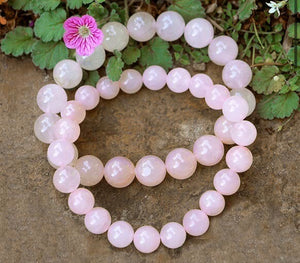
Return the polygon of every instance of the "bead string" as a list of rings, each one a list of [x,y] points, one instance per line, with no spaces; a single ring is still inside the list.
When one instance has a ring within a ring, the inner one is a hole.
[[[49,162],[56,170],[53,177],[54,188],[63,193],[69,193],[68,202],[70,210],[76,214],[85,215],[85,225],[88,231],[95,234],[101,234],[107,231],[108,239],[113,246],[121,248],[126,247],[133,241],[136,248],[143,253],[150,253],[156,250],[161,242],[167,247],[174,249],[184,245],[187,233],[193,236],[199,236],[205,233],[209,226],[209,216],[215,216],[221,213],[226,205],[223,195],[233,195],[240,187],[240,179],[238,174],[249,169],[253,160],[250,150],[246,147],[254,142],[257,134],[255,126],[244,119],[252,113],[255,107],[255,97],[246,87],[251,82],[252,72],[247,63],[236,59],[238,52],[236,43],[231,37],[223,36],[214,38],[213,27],[207,20],[200,18],[193,19],[185,27],[183,18],[176,12],[168,11],[163,13],[155,20],[150,14],[139,12],[131,16],[126,27],[116,22],[107,23],[102,29],[105,35],[103,46],[98,47],[90,57],[76,56],[77,62],[70,60],[62,60],[54,67],[53,76],[56,84],[48,84],[41,88],[37,96],[38,107],[44,112],[34,123],[35,136],[41,141],[49,144],[47,156]],[[192,151],[182,148],[175,149],[168,154],[164,163],[160,158],[151,155],[141,158],[135,166],[129,159],[119,156],[111,159],[104,165],[97,157],[89,155],[78,158],[78,152],[74,143],[80,135],[80,124],[85,118],[87,110],[93,110],[101,99],[114,99],[121,89],[124,93],[132,94],[138,92],[143,85],[152,91],[161,90],[166,84],[172,92],[181,93],[189,90],[194,97],[204,98],[209,107],[216,110],[222,110],[223,115],[218,118],[214,126],[214,135],[205,135],[196,140]],[[174,178],[181,180],[191,177],[197,168],[197,162],[205,166],[211,166],[220,162],[224,155],[224,144],[236,144],[226,154],[226,163],[228,167],[217,172],[213,181],[215,189],[204,192],[199,199],[199,209],[193,209],[185,213],[182,224],[172,222],[165,224],[159,232],[151,226],[143,226],[134,231],[131,225],[123,220],[112,223],[110,213],[103,207],[94,207],[95,201],[93,194],[87,188],[78,188],[80,184],[84,186],[94,186],[104,178],[113,187],[122,188],[127,186],[136,178],[141,184],[152,187],[162,183],[167,173]],[[209,56],[214,63],[224,66],[222,76],[225,85],[215,84],[207,74],[197,74],[192,77],[188,71],[182,68],[174,68],[167,74],[163,68],[156,65],[148,67],[142,75],[134,69],[128,69],[123,72],[119,81],[113,82],[107,77],[102,77],[98,82],[96,88],[86,85],[77,89],[74,100],[67,101],[67,95],[64,89],[75,88],[82,81],[82,69],[93,70],[100,67],[105,59],[105,51],[121,50],[127,46],[129,36],[138,41],[149,41],[156,33],[164,40],[173,41],[181,37],[183,33],[188,44],[196,48],[208,46]],[[122,41],[116,41],[119,35]],[[226,86],[232,89],[230,93]],[[111,32],[117,32],[114,36]]]

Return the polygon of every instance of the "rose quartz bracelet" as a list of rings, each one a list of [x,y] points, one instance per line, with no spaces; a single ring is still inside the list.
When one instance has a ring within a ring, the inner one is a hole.
[[[156,22],[152,16],[143,12],[134,14],[128,21],[127,29],[122,25],[108,23],[103,28],[105,39],[102,46],[89,57],[77,57],[77,62],[70,60],[63,60],[54,67],[53,75],[57,84],[48,84],[41,88],[37,96],[38,107],[44,112],[35,122],[34,131],[37,138],[41,141],[49,144],[47,155],[49,163],[56,169],[53,178],[54,188],[63,193],[69,193],[68,203],[70,210],[76,214],[85,215],[85,226],[91,233],[100,234],[107,232],[109,242],[115,247],[123,248],[134,242],[135,247],[141,252],[150,253],[156,250],[161,242],[168,248],[176,249],[184,244],[187,233],[193,236],[199,236],[205,233],[209,226],[209,216],[215,216],[221,213],[225,206],[224,196],[234,194],[240,186],[239,173],[247,171],[251,166],[253,159],[251,152],[246,147],[255,141],[257,134],[255,126],[244,119],[252,113],[255,107],[255,97],[246,87],[251,82],[252,72],[247,63],[237,60],[238,48],[234,40],[227,36],[214,37],[213,26],[206,20],[201,18],[193,19],[185,27],[184,20],[177,12],[168,11],[161,14]],[[129,159],[119,156],[111,159],[104,165],[97,157],[89,155],[78,158],[78,152],[74,143],[80,135],[80,124],[86,116],[86,110],[93,110],[101,99],[114,99],[121,89],[124,93],[132,94],[138,92],[144,84],[148,89],[156,91],[161,89],[167,84],[170,90],[176,93],[180,93],[190,90],[191,94],[198,98],[204,98],[209,107],[216,110],[222,110],[223,115],[218,118],[214,126],[214,135],[202,135],[194,144],[193,151],[182,148],[175,149],[168,154],[164,163],[160,158],[150,155],[141,158],[135,166]],[[182,224],[172,222],[165,224],[159,232],[151,226],[143,226],[134,231],[131,225],[123,220],[112,223],[110,213],[102,207],[94,207],[95,201],[93,194],[87,188],[78,188],[80,184],[84,186],[94,186],[104,178],[112,187],[123,188],[132,183],[135,177],[143,185],[152,187],[162,183],[167,173],[174,178],[181,180],[191,177],[196,170],[197,162],[205,166],[211,166],[220,162],[224,154],[224,144],[237,144],[226,152],[226,163],[228,167],[217,172],[213,181],[215,190],[208,190],[201,195],[199,202],[200,209],[192,209],[184,215]],[[128,44],[128,34],[135,40],[148,41],[154,36],[155,32],[166,41],[176,41],[183,34],[188,44],[195,48],[208,47],[209,56],[214,63],[224,66],[222,76],[224,84],[231,89],[231,92],[223,85],[213,83],[210,77],[205,74],[197,74],[192,77],[188,71],[182,68],[174,68],[167,74],[163,68],[155,65],[147,68],[142,75],[134,69],[128,69],[123,72],[119,81],[113,82],[107,77],[102,77],[98,82],[96,88],[86,85],[79,87],[75,94],[75,100],[67,101],[67,95],[64,89],[75,88],[82,81],[82,68],[100,67],[103,59],[103,48],[109,51],[120,50]],[[102,53],[101,64],[97,63]]]

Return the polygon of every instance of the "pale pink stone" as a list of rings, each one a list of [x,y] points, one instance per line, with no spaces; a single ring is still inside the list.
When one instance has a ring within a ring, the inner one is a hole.
[[[170,90],[176,93],[182,93],[188,90],[190,85],[191,77],[190,73],[185,69],[183,68],[174,68],[168,73],[167,78],[167,84]]]
[[[221,140],[217,137],[213,135],[205,135],[198,138],[194,144],[193,151],[193,152],[196,157],[197,161],[201,164],[207,166],[211,166],[216,164],[220,162],[223,157],[224,153],[224,146]]]
[[[101,78],[100,78],[96,86],[97,89],[100,95],[103,99],[107,99],[107,100],[115,98],[118,94],[120,89],[118,80],[117,82],[116,80],[115,82],[111,80],[106,76]]]
[[[75,94],[75,100],[83,105],[83,106],[86,110],[90,110],[95,108],[98,104],[100,99],[98,91],[93,87],[88,85],[84,85],[77,89],[76,93]]]
[[[232,60],[225,65],[222,72],[222,78],[225,85],[232,89],[241,89],[247,87],[250,82],[251,82],[252,76],[252,71],[250,67],[246,62],[239,60]]]
[[[209,216],[214,216],[218,215],[224,210],[225,206],[225,200],[223,196],[218,192],[214,190],[208,190],[202,194],[199,201],[199,205],[202,211],[208,215]]]
[[[101,207],[95,207],[89,211],[85,216],[84,222],[86,227],[88,231],[94,234],[101,234],[105,232],[109,229],[111,222],[111,217],[109,212],[105,209]]]
[[[243,146],[235,146],[231,148],[230,148],[226,155],[226,162],[228,167],[232,170],[238,173],[247,171],[251,166],[253,162],[253,157],[251,151],[247,148]]]
[[[239,175],[235,172],[229,169],[223,169],[219,171],[215,174],[214,181],[213,181],[215,189],[220,193],[223,195],[231,195],[237,192],[240,186],[240,179]]]
[[[225,144],[234,144],[234,142],[231,137],[230,131],[233,125],[233,123],[229,121],[223,116],[223,115],[219,117],[215,123],[214,128],[214,132],[217,137]]]
[[[194,173],[197,167],[197,162],[195,157],[193,153],[190,151],[184,148],[177,148],[172,151],[167,155],[165,163],[166,163],[166,167],[168,172],[173,178],[181,180],[186,179],[192,176]]]
[[[251,144],[255,141],[257,135],[257,131],[255,127],[251,122],[247,121],[240,121],[242,122],[235,123],[232,128],[230,132],[233,140],[237,145],[243,146],[247,146]]]
[[[251,115],[255,109],[256,105],[256,99],[254,95],[250,90],[246,88],[241,88],[243,89],[235,89],[230,91],[231,96],[237,95],[242,97],[247,101],[249,108],[249,110],[247,116]]]
[[[208,50],[208,54],[211,61],[218,65],[223,66],[229,62],[236,59],[236,58],[238,54],[238,46],[234,39],[230,37],[226,36],[221,36],[214,38],[209,45]]]
[[[174,249],[181,247],[184,243],[186,239],[186,233],[183,226],[180,224],[176,222],[172,222],[165,224],[162,228],[160,234],[161,241],[165,246],[169,248]]]
[[[247,116],[249,109],[249,107],[247,101],[240,96],[236,95],[228,98],[224,103],[222,109],[223,114],[227,120],[228,120],[232,122],[239,122],[243,120]]]
[[[137,12],[130,17],[127,23],[127,27],[130,37],[137,41],[142,42],[148,41],[149,40],[155,35],[156,29],[156,24],[155,20],[152,15],[146,12]]]
[[[159,233],[154,227],[150,226],[142,226],[136,230],[133,241],[136,248],[138,250],[143,253],[151,253],[153,252],[159,247],[160,243],[160,235]]]
[[[57,139],[63,139],[71,142],[75,142],[79,137],[80,133],[80,128],[78,123],[70,119],[66,118],[62,118],[56,122],[53,127],[54,133]]]
[[[49,145],[47,153],[47,157],[49,161],[50,162],[56,166],[60,167],[61,166],[65,166],[71,163],[73,160],[75,156],[75,150],[72,143],[68,141],[64,140],[55,140]]]
[[[134,236],[134,231],[131,225],[128,223],[124,221],[118,221],[116,222],[115,222],[109,227],[107,235],[108,235],[108,240],[114,247],[123,248],[129,246],[133,240]]]
[[[186,42],[191,46],[195,48],[203,48],[209,45],[209,44],[213,39],[214,35],[214,31],[213,27],[209,21],[205,19],[201,18],[195,18],[188,22],[188,23],[185,28],[184,35]]]
[[[65,89],[70,89],[76,87],[81,81],[83,76],[83,72],[80,66],[76,61],[69,59],[64,59],[66,60],[62,60],[56,64],[53,70],[53,77],[56,83]]]
[[[185,214],[183,220],[183,224],[185,231],[189,234],[193,236],[198,236],[202,235],[208,230],[209,226],[209,219],[207,215],[202,211],[198,209],[192,209]]]
[[[172,11],[165,11],[159,15],[156,21],[156,27],[157,35],[162,39],[166,41],[174,41],[178,39],[183,35],[185,27],[185,23],[184,20],[180,14],[176,12]]]
[[[82,215],[87,213],[92,210],[93,206],[94,208],[95,200],[93,194],[88,190],[84,188],[78,188],[78,189],[74,191],[69,195],[68,200],[68,205],[71,211],[76,214]]]
[[[119,84],[122,91],[128,94],[133,94],[137,92],[141,89],[143,83],[142,79],[142,75],[136,70],[132,69],[128,69],[124,71],[123,72],[119,81]]]
[[[167,74],[165,70],[162,67],[154,65],[155,66],[151,66],[146,69],[143,74],[143,82],[146,87],[151,90],[159,90],[163,88],[166,84],[167,78]]]
[[[91,155],[87,155],[81,157],[76,161],[74,165],[80,174],[80,183],[85,186],[91,186],[95,185],[100,182],[103,177],[104,171],[104,167],[101,161],[96,157]]]
[[[75,162],[78,158],[78,150],[76,146],[74,146],[76,145],[72,143],[72,146],[74,150],[74,155],[73,159],[68,165],[73,167]],[[60,168],[60,166],[58,165],[53,164],[48,158],[48,162],[52,167],[56,169]]]
[[[213,82],[209,76],[205,74],[200,73],[195,75],[191,78],[189,89],[192,95],[197,98],[204,98],[206,94],[207,90],[211,89],[213,86]]]
[[[56,139],[53,128],[54,124],[61,118],[57,115],[52,113],[44,113],[38,117],[34,124],[34,132],[36,137],[41,141],[48,144],[55,140]]]
[[[166,175],[166,168],[164,162],[159,158],[155,156],[150,155],[142,158],[137,162],[135,170],[137,180],[142,184],[148,186],[155,186],[161,183],[164,179]]]
[[[53,178],[53,183],[56,189],[61,192],[64,193],[70,193],[77,189],[80,183],[80,175],[78,171],[73,167],[69,166],[65,166],[60,168],[55,171]]]
[[[111,159],[106,163],[104,170],[104,176],[107,182],[112,186],[118,188],[122,188],[127,186],[132,183],[135,177],[135,168],[132,162],[128,159],[124,157],[119,156]]]
[[[85,118],[86,114],[85,108],[77,101],[73,100],[67,102],[66,106],[62,109],[61,113],[61,117],[70,119],[78,123],[78,124],[82,122]]]
[[[37,95],[37,103],[39,107],[43,112],[48,113],[59,113],[65,106],[67,102],[67,95],[64,89],[61,87],[55,84],[49,84],[44,86],[39,90],[39,91]]]
[[[226,99],[227,99],[230,97],[230,93],[228,89],[225,86],[217,84],[215,85],[214,85],[209,89],[207,91],[205,95],[205,100],[208,106],[213,109],[217,110],[221,110],[224,103]]]

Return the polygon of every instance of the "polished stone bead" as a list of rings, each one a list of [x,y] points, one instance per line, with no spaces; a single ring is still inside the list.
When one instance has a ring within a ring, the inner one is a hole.
[[[81,215],[86,214],[90,211],[91,211],[94,206],[95,202],[95,200],[93,194],[88,190],[84,188],[78,188],[78,189],[74,191],[69,195],[68,200],[68,205],[70,209],[73,213]]]
[[[192,209],[187,212],[184,216],[183,221],[183,225],[186,232],[190,235],[194,236],[198,236],[202,235],[208,230],[209,226],[209,219],[207,215],[202,211],[198,209]]]
[[[153,252],[159,247],[160,243],[160,235],[159,233],[154,227],[150,226],[142,226],[136,230],[133,241],[136,248],[138,250],[143,253],[151,253]]]
[[[77,54],[76,55],[76,61],[80,64],[81,68],[85,69],[86,70],[91,71],[99,69],[102,66],[105,61],[106,56],[105,51],[102,45],[97,46],[94,51],[91,55],[87,56],[81,56]]]
[[[176,222],[172,222],[165,224],[162,228],[160,234],[161,241],[163,244],[164,245],[169,248],[174,249],[181,247],[184,243],[186,239],[186,233],[183,226],[180,224]]]
[[[97,81],[96,89],[97,89],[99,93],[101,98],[109,100],[115,98],[118,94],[120,90],[119,83],[118,81],[114,81],[110,80],[107,76],[100,78],[98,82]]]
[[[208,190],[202,194],[199,201],[199,205],[202,211],[206,213],[209,216],[214,216],[218,215],[224,210],[225,206],[225,200],[223,196],[218,192],[213,190]]]
[[[218,171],[214,177],[214,179],[213,183],[216,190],[223,195],[231,195],[237,192],[240,186],[240,179],[239,175],[235,172],[229,169],[223,169],[219,171]]]
[[[105,209],[101,207],[95,207],[89,211],[85,216],[84,222],[86,227],[88,231],[94,234],[101,234],[105,232],[109,229],[111,222],[111,217],[109,212]]]
[[[108,237],[108,241],[115,247],[119,248],[123,248],[128,246],[132,243],[134,236],[134,231],[131,225],[128,223],[124,221],[119,221],[115,222],[109,227],[107,235]]]
[[[42,142],[49,144],[55,140],[56,139],[55,134],[53,128],[54,124],[61,118],[56,114],[52,113],[44,113],[38,117],[34,124],[34,132],[36,137]]]

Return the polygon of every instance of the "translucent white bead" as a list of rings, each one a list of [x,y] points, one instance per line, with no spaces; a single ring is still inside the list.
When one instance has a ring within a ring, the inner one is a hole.
[[[57,115],[52,113],[44,113],[38,117],[34,124],[34,132],[36,137],[41,141],[48,144],[55,140],[55,136],[53,128],[53,125],[61,118]]]
[[[167,11],[160,14],[157,19],[156,26],[157,33],[159,37],[166,41],[174,41],[180,38],[184,32],[185,27],[185,23],[184,20],[180,14],[176,12],[172,11]]]
[[[57,63],[53,71],[53,77],[56,83],[65,89],[70,89],[75,87],[81,82],[83,74],[82,70],[79,64],[75,61],[69,59],[65,59]]]
[[[104,38],[102,44],[105,50],[112,52],[115,50],[121,51],[122,50],[127,46],[129,39],[129,35],[126,27],[120,23],[118,22],[109,22],[102,27],[102,31],[104,35]]]
[[[100,68],[103,64],[105,60],[106,56],[105,51],[102,45],[101,45],[97,47],[96,47],[93,53],[89,56],[81,56],[77,54],[76,55],[76,60],[80,65],[83,69],[91,71]]]
[[[137,12],[129,18],[127,25],[127,28],[130,36],[135,40],[140,42],[144,42],[150,40],[155,34],[156,29],[155,26],[155,20],[152,15],[146,12]]]
[[[256,106],[256,100],[254,95],[249,89],[245,88],[241,89],[235,89],[230,91],[231,96],[237,95],[241,96],[247,101],[249,108],[249,110],[247,116],[251,115],[253,112]]]

